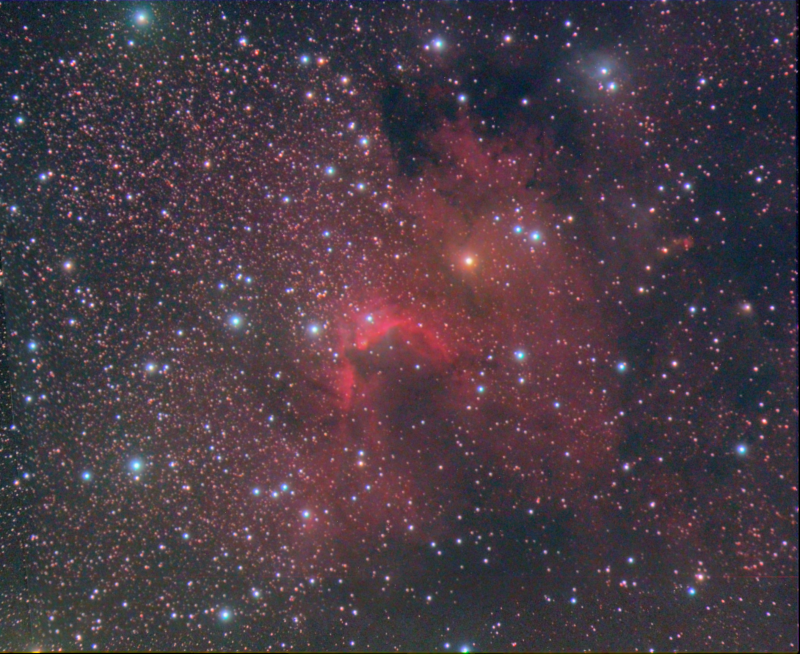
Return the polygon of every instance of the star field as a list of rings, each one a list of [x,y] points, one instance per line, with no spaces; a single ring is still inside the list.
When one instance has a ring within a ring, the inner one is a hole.
[[[0,576],[0,648],[11,650],[662,651],[798,650],[796,7],[782,2],[521,3],[448,1],[409,3],[25,3],[0,5],[0,197],[4,337]]]

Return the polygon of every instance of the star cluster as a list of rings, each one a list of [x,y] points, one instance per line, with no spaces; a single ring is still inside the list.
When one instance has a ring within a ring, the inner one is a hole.
[[[798,650],[796,10],[791,3],[271,3],[111,3],[2,5],[4,43],[0,87],[0,209],[5,221],[2,280],[6,351],[0,558],[0,646],[6,649],[132,650],[750,650]]]

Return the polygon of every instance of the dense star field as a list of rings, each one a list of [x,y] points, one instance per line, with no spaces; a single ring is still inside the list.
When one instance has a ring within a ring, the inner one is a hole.
[[[798,416],[796,30],[795,2],[440,3],[0,3],[0,204],[5,312],[0,520],[0,649],[55,650],[732,650],[798,650]]]

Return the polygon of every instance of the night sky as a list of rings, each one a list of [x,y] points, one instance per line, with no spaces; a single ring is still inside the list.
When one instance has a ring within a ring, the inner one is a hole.
[[[777,2],[442,3],[1,3],[0,8],[0,214],[3,218],[4,421],[0,447],[0,648],[59,650],[732,650],[798,650],[798,416],[796,4]]]

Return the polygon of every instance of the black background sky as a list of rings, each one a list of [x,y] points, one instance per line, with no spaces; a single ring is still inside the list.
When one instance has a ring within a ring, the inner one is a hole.
[[[796,6],[793,2],[643,3],[0,3],[0,212],[3,216],[4,428],[0,442],[0,647],[4,649],[135,650],[798,650]]]

